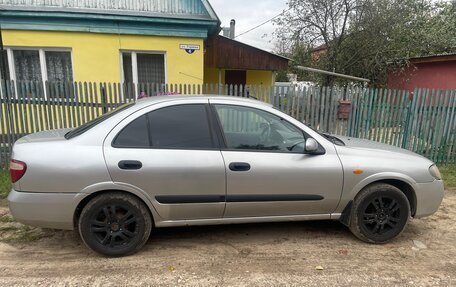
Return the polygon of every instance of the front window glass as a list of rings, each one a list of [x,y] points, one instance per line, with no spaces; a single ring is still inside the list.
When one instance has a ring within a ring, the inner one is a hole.
[[[261,110],[246,107],[225,105],[216,105],[215,107],[222,126],[227,146],[229,149],[242,150],[277,151],[283,152],[304,153],[305,141],[304,133],[299,129],[293,125],[277,116]]]

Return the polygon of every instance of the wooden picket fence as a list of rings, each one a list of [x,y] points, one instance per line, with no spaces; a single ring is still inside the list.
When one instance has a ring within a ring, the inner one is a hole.
[[[417,89],[412,93],[406,91],[383,89],[320,87],[299,88],[294,86],[269,87],[263,86],[233,86],[212,84],[194,85],[151,84],[83,83],[79,82],[55,83],[2,81],[0,87],[0,164],[4,166],[8,163],[13,143],[22,136],[45,130],[76,127],[105,113],[127,102],[134,101],[139,97],[181,94],[186,95],[213,94],[252,98],[273,104],[277,108],[319,131],[339,135],[368,139],[408,149],[442,164],[449,163],[456,163],[456,91]]]

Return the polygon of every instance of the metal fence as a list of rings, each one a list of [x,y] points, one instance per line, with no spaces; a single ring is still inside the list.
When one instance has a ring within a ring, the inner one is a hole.
[[[138,97],[180,94],[215,94],[254,98],[272,104],[279,109],[319,131],[340,135],[363,138],[398,146],[423,155],[439,163],[456,163],[456,91],[417,89],[413,92],[383,89],[312,87],[302,89],[295,87],[233,86],[211,84],[197,85],[188,85],[93,83],[70,82],[66,83],[19,82],[3,81],[0,88],[0,100],[1,104],[0,117],[0,164],[5,165],[9,161],[12,145],[17,139],[27,134],[52,129],[76,127],[109,111],[126,102],[133,101]]]

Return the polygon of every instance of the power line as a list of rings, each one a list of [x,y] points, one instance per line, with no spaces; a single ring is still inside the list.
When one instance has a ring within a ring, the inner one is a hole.
[[[257,29],[258,28],[264,25],[281,16],[292,9],[293,8],[290,8],[286,10],[264,22],[244,32],[234,37],[237,38],[250,32]]]

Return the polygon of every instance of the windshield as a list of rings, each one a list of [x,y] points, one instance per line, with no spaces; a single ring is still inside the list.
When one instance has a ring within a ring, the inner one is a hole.
[[[121,106],[116,109],[109,112],[82,125],[75,129],[65,134],[65,138],[68,140],[78,136],[84,133],[97,125],[118,113],[134,105],[134,103],[128,103]]]

